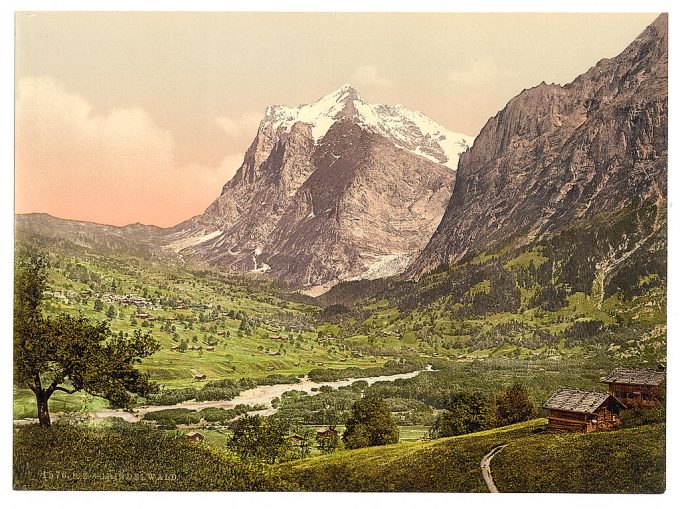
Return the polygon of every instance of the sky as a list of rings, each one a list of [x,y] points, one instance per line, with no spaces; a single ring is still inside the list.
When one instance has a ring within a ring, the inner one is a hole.
[[[400,104],[421,111],[452,131],[474,136],[514,95],[541,82],[567,84],[602,58],[617,56],[657,15],[653,14],[439,14],[171,13],[17,13],[16,17],[15,94],[15,212],[45,212],[59,217],[119,225],[139,222],[169,227],[202,212],[215,198],[240,165],[267,106],[275,104],[295,105],[313,102],[347,82],[355,85],[364,99],[373,103]]]

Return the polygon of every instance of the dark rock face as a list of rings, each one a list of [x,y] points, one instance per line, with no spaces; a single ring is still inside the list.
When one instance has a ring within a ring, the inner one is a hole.
[[[542,84],[521,93],[485,125],[471,149],[461,156],[454,190],[442,221],[427,246],[408,271],[408,276],[417,277],[443,264],[455,263],[465,256],[510,246],[532,243],[574,224],[645,201],[655,201],[659,217],[667,195],[668,56],[667,15],[662,15],[617,57],[604,60],[566,86]],[[665,228],[665,221],[654,221],[653,229]],[[629,247],[637,245],[633,238],[625,242]]]
[[[441,129],[442,138],[423,135],[422,131],[439,127],[426,117],[401,107],[370,106],[363,102],[352,87],[344,87],[330,99],[325,97],[328,119],[312,118],[309,123],[290,119],[299,110],[281,107],[269,109],[240,169],[205,213],[168,230],[163,242],[184,257],[194,257],[234,273],[264,273],[295,288],[328,287],[339,281],[399,274],[424,247],[441,219],[451,194],[456,171],[438,161],[448,162],[440,139],[454,134]],[[461,136],[456,142],[460,152],[466,149],[469,138]],[[324,121],[327,130],[318,129]]]

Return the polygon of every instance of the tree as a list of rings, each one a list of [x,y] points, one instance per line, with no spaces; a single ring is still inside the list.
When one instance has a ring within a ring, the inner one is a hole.
[[[350,418],[346,423],[346,428],[343,434],[342,441],[347,449],[352,449],[397,443],[399,439],[399,432],[390,411],[383,399],[375,397],[367,397],[354,402]]]
[[[287,438],[290,428],[289,422],[273,417],[266,418],[256,415],[242,417],[228,425],[232,433],[227,445],[242,459],[248,461],[261,461],[273,464],[291,451],[291,444]]]
[[[94,310],[98,312],[101,312],[103,309],[103,302],[100,300],[102,299],[97,298],[94,302]]]
[[[318,434],[316,438],[317,444],[317,448],[324,454],[329,454],[335,452],[341,445],[340,436],[336,430],[334,425],[330,425],[326,433]]]
[[[461,393],[457,393],[453,395],[446,411],[438,416],[430,429],[428,434],[430,438],[440,438],[470,433],[490,428],[493,422],[493,418],[491,406],[489,399],[480,393],[472,392],[470,393],[465,392]]]
[[[184,337],[183,336],[180,340],[179,349],[180,352],[184,352],[187,350],[189,341],[188,342],[188,338]]]
[[[113,305],[110,305],[108,309],[107,310],[106,314],[108,318],[112,319],[116,317],[116,311]]]
[[[111,402],[114,406],[129,407],[133,399],[132,394],[146,395],[157,389],[147,373],[142,373],[135,367],[141,360],[157,351],[161,345],[148,334],[143,335],[138,331],[128,338],[112,334],[107,322],[91,322],[84,318],[62,314],[52,319],[42,316],[41,303],[47,286],[45,272],[48,264],[41,255],[30,253],[21,255],[16,263],[14,306],[14,381],[16,385],[28,387],[35,395],[40,426],[50,427],[49,398],[58,391],[70,394],[83,390],[92,395],[103,397]]]
[[[536,411],[528,390],[522,383],[516,383],[507,387],[497,396],[496,401],[495,417],[496,425],[503,426],[528,420],[536,415]]]

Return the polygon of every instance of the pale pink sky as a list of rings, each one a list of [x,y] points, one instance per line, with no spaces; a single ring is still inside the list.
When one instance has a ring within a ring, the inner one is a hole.
[[[309,103],[350,81],[367,101],[403,105],[425,113],[453,131],[473,135],[514,95],[541,82],[567,83],[603,58],[615,56],[657,16],[653,14],[324,14],[264,13],[18,13],[16,20],[16,212],[46,212],[60,217],[120,225],[139,222],[170,226],[204,210],[238,168],[267,105]]]

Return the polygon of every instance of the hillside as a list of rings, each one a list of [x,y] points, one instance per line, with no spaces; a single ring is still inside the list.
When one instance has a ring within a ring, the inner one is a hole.
[[[295,488],[275,478],[261,466],[242,463],[215,449],[194,446],[185,440],[164,435],[139,426],[116,428],[101,427],[88,429],[65,426],[42,429],[36,426],[15,428],[13,456],[13,488],[20,490],[107,490],[208,491],[263,491]]]
[[[379,491],[474,492],[488,492],[480,467],[480,460],[496,446],[507,443],[507,447],[493,458],[491,465],[493,478],[500,491],[517,492],[659,493],[665,490],[665,443],[663,426],[657,425],[603,433],[558,435],[544,433],[544,420],[539,420],[473,434],[424,442],[377,447],[312,458],[280,466],[278,470],[284,478],[308,491]]]
[[[537,420],[473,434],[424,442],[414,442],[349,451],[266,467],[240,462],[217,447],[191,444],[182,439],[138,426],[117,423],[89,428],[57,426],[46,431],[33,426],[15,428],[14,485],[16,489],[157,490],[250,490],[488,492],[480,467],[481,459],[497,445],[509,445],[490,462],[493,480],[501,492],[627,493],[662,493],[665,489],[665,446],[664,425],[651,425],[610,432],[558,435],[545,433],[545,419]],[[161,478],[148,478],[150,471]]]

